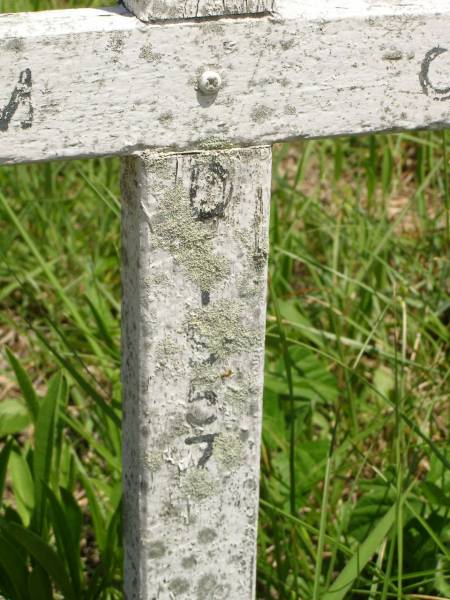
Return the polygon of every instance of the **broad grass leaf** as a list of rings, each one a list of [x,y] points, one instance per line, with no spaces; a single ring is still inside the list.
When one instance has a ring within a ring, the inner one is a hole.
[[[443,491],[445,495],[450,496],[450,469],[435,455],[430,456],[430,469],[427,476],[426,481],[438,484]],[[443,455],[444,454],[448,461],[450,461],[450,446],[442,450]]]
[[[425,481],[420,484],[419,488],[430,503],[430,504],[442,507],[450,508],[450,497],[439,486],[432,482],[428,481]]]
[[[409,572],[419,572],[422,570],[433,570],[437,568],[437,553],[436,551],[439,546],[445,550],[445,546],[443,543],[443,534],[447,519],[436,514],[431,514],[427,517],[422,516],[416,510],[412,508],[413,503],[408,501],[407,508],[415,510],[418,518],[409,518],[403,531],[404,545],[408,550],[405,556],[404,564]],[[417,507],[420,512],[421,505]]]
[[[375,523],[388,512],[395,501],[395,491],[387,482],[379,478],[372,480],[368,480],[360,482],[360,488],[363,492],[351,515],[347,532],[360,542],[367,538]]]
[[[265,386],[264,393],[263,432],[271,448],[284,448],[287,446],[285,436],[286,428],[285,413],[282,409],[278,394],[266,387]]]
[[[36,394],[32,383],[27,373],[13,353],[6,347],[6,354],[9,362],[15,373],[16,378],[23,395],[25,401],[32,420],[36,423],[39,413],[39,400]]]
[[[9,435],[14,435],[21,432],[30,425],[31,419],[26,407],[18,400],[14,399],[8,399],[0,402],[0,439]]]
[[[24,548],[29,554],[42,568],[48,575],[63,594],[65,600],[79,600],[75,594],[68,575],[66,571],[63,563],[57,553],[35,533],[15,523],[5,523],[0,521],[0,528],[5,530],[15,541],[18,544]]]
[[[447,598],[450,598],[450,561],[443,557],[439,557],[437,568],[436,570],[435,583],[437,589],[441,594]]]
[[[92,519],[95,536],[97,544],[102,552],[106,542],[106,519],[104,509],[101,502],[99,500],[98,494],[91,480],[85,470],[81,462],[75,453],[73,455],[76,463],[80,479],[86,493],[88,500],[90,514]]]
[[[16,545],[12,543],[2,532],[0,535],[0,564],[9,581],[10,586],[14,592],[15,600],[27,600],[28,567],[25,559],[17,550]],[[5,588],[2,576],[0,574],[0,591],[5,593]]]
[[[9,459],[12,448],[13,442],[12,437],[5,445],[0,452],[0,504],[1,506],[4,489]]]
[[[35,506],[35,488],[31,471],[28,463],[21,451],[18,448],[14,447],[9,460],[9,473],[11,477],[13,491],[16,503],[17,511],[23,523],[27,526],[31,519],[31,515]]]
[[[334,403],[340,395],[335,376],[328,370],[320,359],[311,351],[305,348],[295,347],[290,347],[289,351],[289,355],[292,366],[293,391],[296,398],[315,403]],[[274,371],[270,373],[266,373],[265,380],[265,387],[269,390],[283,396],[289,397],[289,387],[285,376],[283,359],[281,359],[276,363]]]
[[[7,570],[5,570],[0,560],[0,598],[5,599],[13,598],[17,598],[19,600],[23,600],[23,595],[21,597],[11,582],[9,574]],[[0,541],[1,544],[1,538]]]
[[[122,560],[121,552],[117,552],[117,549],[121,547],[122,531],[122,501],[121,498],[111,516],[107,529],[107,536],[104,550],[102,553],[101,562],[99,566],[96,570],[90,584],[89,589],[86,595],[86,600],[90,600],[98,597],[100,593],[106,591],[113,583],[112,577],[117,562]]]
[[[88,297],[86,297],[86,302],[90,309],[98,328],[98,335],[97,337],[103,341],[108,352],[115,360],[120,361],[120,353],[116,342],[109,332],[109,326],[107,321],[112,319],[108,319],[107,311],[103,306],[103,310],[95,305],[93,301]]]
[[[285,301],[278,299],[278,305],[281,317],[283,320],[287,321],[286,327],[289,327],[289,323],[301,327],[302,337],[308,340],[319,347],[322,347],[324,341],[320,334],[313,330],[313,326],[307,317],[303,314],[300,311],[296,305],[297,301]]]
[[[44,518],[44,509],[45,499],[43,491],[43,484],[49,480],[51,468],[55,436],[55,431],[57,415],[57,409],[62,389],[62,378],[61,374],[57,374],[50,382],[48,391],[41,405],[38,419],[35,430],[35,445],[33,459],[33,474],[35,485],[35,508],[34,523],[37,532],[41,532]]]
[[[343,600],[351,589],[354,583],[373,556],[379,549],[395,522],[397,508],[394,504],[372,529],[364,541],[359,545],[354,554],[326,593],[323,595],[321,600]]]
[[[28,589],[29,598],[35,600],[52,600],[54,598],[51,581],[48,575],[39,564],[35,564],[29,576]]]
[[[69,490],[61,487],[60,490],[62,506],[68,526],[70,530],[72,539],[75,546],[79,548],[81,536],[83,520],[83,516],[79,505]]]
[[[302,475],[297,484],[298,494],[302,495],[311,491],[317,483],[324,479],[327,461],[330,449],[330,443],[325,440],[318,440],[316,441],[310,441],[297,444],[297,464],[301,465]]]
[[[389,396],[390,393],[394,391],[395,387],[395,375],[392,370],[392,369],[384,365],[383,365],[375,370],[373,377],[373,383],[376,390],[385,396]]]
[[[326,378],[318,379],[309,379],[309,377],[302,377],[294,372],[293,377],[293,388],[294,398],[314,403],[332,403],[338,397],[339,393],[334,384],[332,377],[327,372]],[[289,388],[284,375],[267,373],[265,377],[265,388],[270,391],[285,397],[289,397]]]
[[[45,492],[49,500],[51,523],[55,536],[60,556],[64,556],[72,582],[74,592],[77,597],[81,597],[81,579],[80,574],[81,570],[80,551],[80,531],[81,515],[80,511],[75,520],[67,518],[66,512],[51,488],[45,485]],[[72,502],[69,511],[72,517],[74,516],[74,507]],[[66,492],[66,500],[70,501],[71,495]]]
[[[121,459],[112,455],[105,445],[101,441],[97,441],[92,433],[88,431],[86,427],[84,427],[82,422],[79,422],[66,414],[61,414],[61,420],[69,426],[75,432],[86,441],[90,449],[96,451],[102,459],[104,459],[113,472],[120,472],[121,466]]]

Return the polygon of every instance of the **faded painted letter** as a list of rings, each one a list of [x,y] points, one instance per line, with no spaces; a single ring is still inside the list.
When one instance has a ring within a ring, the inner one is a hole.
[[[28,129],[32,126],[33,120],[33,107],[31,102],[32,82],[32,77],[31,70],[27,68],[20,73],[19,80],[17,84],[14,88],[9,101],[4,108],[0,110],[0,133],[8,130],[12,119],[18,110],[23,107],[20,117],[20,125],[22,129]]]

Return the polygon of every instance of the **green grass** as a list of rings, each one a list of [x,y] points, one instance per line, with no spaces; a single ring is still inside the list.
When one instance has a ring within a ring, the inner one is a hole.
[[[258,599],[302,600],[450,598],[450,491],[448,326],[449,322],[449,135],[437,133],[358,138],[280,146],[275,149],[271,231],[270,284],[267,331],[258,569]],[[0,465],[0,595],[12,600],[100,598],[122,598],[120,443],[120,266],[118,160],[94,160],[0,168]],[[80,3],[34,1],[0,2],[1,11],[56,8]]]

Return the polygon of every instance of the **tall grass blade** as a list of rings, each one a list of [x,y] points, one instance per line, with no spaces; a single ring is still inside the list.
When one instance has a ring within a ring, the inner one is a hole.
[[[1,506],[5,484],[8,465],[10,454],[12,449],[13,441],[12,437],[4,446],[0,452],[0,506]]]
[[[364,541],[360,544],[355,553],[329,589],[320,600],[344,600],[347,594],[351,589],[354,583],[358,578],[371,559],[380,549],[385,538],[395,523],[396,513],[397,509],[395,504],[376,525]]]
[[[42,402],[35,430],[35,446],[33,458],[33,473],[35,488],[35,511],[33,522],[36,532],[41,533],[44,519],[44,507],[45,503],[44,486],[49,479],[50,475],[54,445],[58,403],[63,389],[63,383],[61,374],[57,374],[50,382],[47,394]]]
[[[6,354],[9,362],[14,371],[16,378],[25,400],[30,415],[34,423],[37,421],[39,412],[39,401],[34,389],[33,385],[27,373],[18,360],[8,347],[6,347]]]
[[[72,587],[77,598],[81,597],[81,579],[80,575],[81,569],[79,539],[79,535],[71,528],[70,523],[61,504],[55,494],[49,486],[45,485],[45,492],[49,500],[50,508],[51,520],[60,555],[65,557],[65,561],[72,581]]]
[[[27,564],[14,545],[2,532],[0,535],[0,566],[2,566],[14,591],[15,596],[14,600],[28,600],[27,592],[28,572]],[[0,574],[0,592],[5,593],[6,590]]]

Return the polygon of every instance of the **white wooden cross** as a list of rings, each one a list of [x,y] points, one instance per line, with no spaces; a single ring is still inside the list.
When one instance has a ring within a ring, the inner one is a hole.
[[[272,143],[283,140],[450,126],[450,0],[277,0],[124,0],[128,9],[83,9],[0,16],[0,164],[123,154],[123,331],[125,542],[125,595],[130,600],[251,600],[254,596],[269,209]]]

